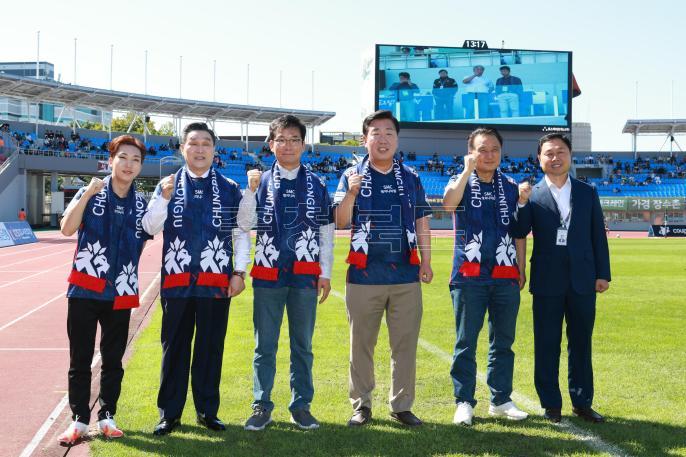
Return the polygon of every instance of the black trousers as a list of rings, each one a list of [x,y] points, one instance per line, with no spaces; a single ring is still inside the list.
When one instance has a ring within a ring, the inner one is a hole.
[[[572,405],[581,408],[591,407],[594,393],[592,361],[592,338],[595,316],[596,293],[580,295],[569,289],[566,294],[557,296],[544,296],[533,294],[533,305],[535,360],[535,386],[543,408],[562,408],[562,398],[559,385],[559,365],[563,318],[566,322],[568,365],[568,387]]]
[[[209,417],[217,415],[220,401],[219,392],[225,337],[227,328],[230,298],[205,298],[191,297],[189,298],[162,298],[163,315],[161,335],[162,351],[163,349],[160,387],[157,402],[161,417],[170,419],[179,418],[182,414],[187,395],[189,377],[191,373],[193,397],[196,411]],[[191,360],[191,345],[196,327],[195,338]]]
[[[70,348],[70,365],[68,376],[69,401],[72,412],[73,419],[88,425],[90,418],[91,367],[94,351],[97,327],[99,322],[101,329],[100,349],[101,359],[101,367],[98,420],[115,415],[124,372],[122,362],[127,342],[131,310],[113,310],[113,302],[78,298],[68,298],[67,330]]]

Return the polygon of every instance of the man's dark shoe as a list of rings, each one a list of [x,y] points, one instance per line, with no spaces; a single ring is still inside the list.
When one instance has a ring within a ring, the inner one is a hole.
[[[271,412],[267,410],[260,405],[258,405],[253,408],[253,412],[246,422],[244,426],[244,430],[255,431],[259,431],[264,430],[266,426],[272,422],[271,416]]]
[[[179,418],[162,418],[159,422],[154,428],[153,435],[158,436],[162,436],[166,435],[170,433],[177,427],[181,424]]]
[[[203,414],[197,413],[197,423],[211,430],[218,431],[226,431],[226,426],[220,419],[215,416],[206,416]]]
[[[300,409],[292,411],[291,416],[291,422],[295,424],[300,428],[306,430],[317,429],[320,425],[318,421],[313,417],[309,410],[303,409]]]
[[[546,408],[545,411],[543,418],[553,423],[560,423],[561,421],[561,409],[559,408]]]
[[[347,425],[353,427],[366,425],[370,421],[372,416],[372,412],[370,408],[366,407],[361,407],[354,411],[353,415],[349,421],[348,421]]]
[[[601,423],[605,422],[604,417],[595,411],[591,408],[580,408],[572,407],[573,414],[589,422],[597,423]]]
[[[390,416],[397,421],[407,426],[413,427],[420,426],[424,423],[410,411],[404,411],[402,412],[391,412]]]

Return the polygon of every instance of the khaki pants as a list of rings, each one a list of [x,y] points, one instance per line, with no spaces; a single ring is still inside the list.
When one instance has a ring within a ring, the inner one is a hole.
[[[350,330],[349,396],[354,410],[364,407],[371,408],[372,392],[375,386],[373,356],[383,315],[385,310],[391,351],[391,385],[389,395],[390,408],[394,412],[410,411],[415,397],[416,353],[422,313],[422,299],[420,283],[388,285],[366,285],[346,284],[346,306]]]

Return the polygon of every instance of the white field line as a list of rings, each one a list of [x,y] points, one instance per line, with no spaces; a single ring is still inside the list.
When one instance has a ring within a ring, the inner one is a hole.
[[[630,457],[630,455],[616,446],[606,442],[593,433],[574,424],[563,418],[563,421],[557,426],[595,451],[606,453],[614,457]],[[421,338],[420,337],[418,345],[440,359],[448,363],[452,363],[452,355],[444,350]],[[542,410],[540,406],[537,402],[526,396],[513,391],[511,396],[514,401],[528,410],[540,414]],[[345,295],[333,289],[330,294],[345,301]],[[479,382],[486,384],[486,375],[482,372],[478,372],[477,377]]]
[[[6,268],[11,266],[34,261],[38,259],[39,259],[67,252],[74,252],[74,248],[73,246],[69,248],[62,250],[39,256],[35,257],[26,258],[23,260],[9,264],[4,264],[2,268]]]
[[[53,424],[61,414],[63,410],[68,404],[68,394],[66,394],[60,401],[49,415],[32,439],[23,450],[19,457],[30,457],[41,442]],[[158,280],[156,276],[141,296],[141,301],[144,301],[146,296]],[[98,352],[94,357],[91,367],[92,370],[100,360],[100,353]],[[132,316],[138,308],[134,308],[131,312]]]
[[[0,254],[0,258],[8,257],[12,256],[16,256],[19,254],[28,254],[39,251],[51,248],[54,246],[50,245],[38,247],[34,249],[29,249],[23,250],[19,247],[23,245],[19,245],[17,246],[12,246],[17,248],[19,249],[15,249],[10,252]]]
[[[51,299],[40,305],[34,308],[6,324],[0,327],[0,331],[1,331],[7,328],[29,316],[35,312],[41,309],[55,301],[61,298],[65,298],[65,292],[61,292],[61,293]]]

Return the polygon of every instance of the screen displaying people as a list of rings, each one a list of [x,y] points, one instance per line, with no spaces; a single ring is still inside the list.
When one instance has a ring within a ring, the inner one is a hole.
[[[377,49],[377,109],[388,109],[403,123],[482,124],[527,126],[539,129],[546,126],[570,127],[568,117],[571,53],[559,51],[497,50],[379,45]]]

